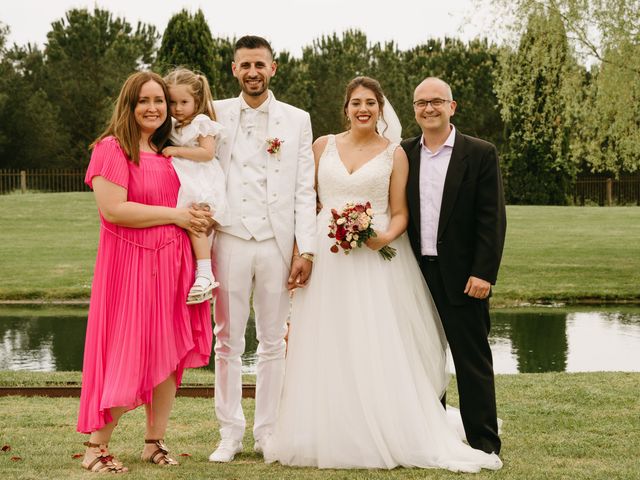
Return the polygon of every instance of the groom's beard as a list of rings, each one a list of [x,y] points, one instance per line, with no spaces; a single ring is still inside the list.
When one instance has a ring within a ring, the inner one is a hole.
[[[256,89],[252,89],[249,85],[249,80],[257,80],[255,79],[249,79],[241,81],[241,87],[243,92],[248,95],[256,97],[260,96],[267,90],[268,86],[268,80],[262,77],[257,78],[261,84],[260,88]]]

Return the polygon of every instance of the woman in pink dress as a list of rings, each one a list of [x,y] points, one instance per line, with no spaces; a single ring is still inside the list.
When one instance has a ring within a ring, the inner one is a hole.
[[[92,146],[93,150],[85,181],[93,189],[100,215],[101,228],[91,296],[84,355],[82,389],[77,430],[90,436],[82,466],[90,471],[118,473],[127,472],[126,468],[109,454],[107,445],[121,415],[144,403],[147,419],[142,459],[163,465],[177,464],[169,455],[163,440],[176,391],[185,368],[207,366],[211,350],[212,332],[209,302],[187,307],[185,302],[194,274],[194,261],[187,230],[196,233],[204,231],[209,223],[210,213],[186,208],[175,208],[180,183],[169,159],[159,153],[166,144],[171,130],[171,122],[167,112],[168,91],[161,77],[151,72],[138,72],[128,78],[121,90],[109,125]]]

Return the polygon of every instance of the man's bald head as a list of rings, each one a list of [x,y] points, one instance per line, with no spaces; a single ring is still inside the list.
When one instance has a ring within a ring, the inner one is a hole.
[[[414,100],[418,100],[417,93],[427,89],[431,90],[435,88],[443,92],[442,98],[446,100],[453,100],[453,97],[451,87],[444,81],[439,78],[435,77],[427,77],[418,85],[414,91]]]

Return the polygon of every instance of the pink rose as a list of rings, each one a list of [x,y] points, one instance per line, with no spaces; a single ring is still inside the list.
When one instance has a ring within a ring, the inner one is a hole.
[[[367,216],[364,212],[359,215],[358,220],[358,224],[359,228],[361,231],[365,230],[369,227],[370,223],[370,219],[368,215]]]

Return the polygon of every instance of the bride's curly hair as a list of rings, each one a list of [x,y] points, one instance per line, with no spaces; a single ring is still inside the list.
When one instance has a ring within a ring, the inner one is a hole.
[[[380,118],[383,118],[383,110],[385,103],[385,97],[381,85],[376,79],[366,76],[358,76],[351,80],[346,87],[344,104],[343,105],[343,112],[345,116],[346,128],[349,129],[349,122],[347,113],[348,105],[354,90],[359,87],[362,87],[371,90],[375,96],[379,106]],[[381,134],[383,132],[377,132]]]

